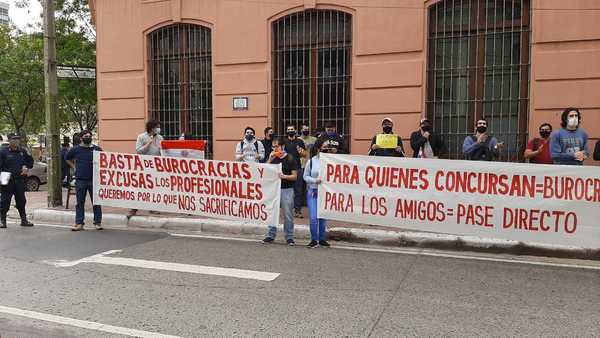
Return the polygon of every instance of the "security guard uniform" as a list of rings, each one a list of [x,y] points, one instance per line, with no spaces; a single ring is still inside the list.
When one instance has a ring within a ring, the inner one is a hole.
[[[0,152],[0,171],[5,172],[10,172],[10,179],[7,185],[0,185],[0,190],[1,194],[0,201],[0,228],[6,228],[6,221],[7,215],[13,195],[15,196],[16,207],[20,215],[21,221],[21,226],[34,226],[27,219],[25,207],[26,203],[25,190],[25,180],[26,176],[23,175],[24,168],[33,169],[33,158],[16,142],[20,141],[20,135],[12,134],[8,136],[11,143],[8,147],[4,147]]]

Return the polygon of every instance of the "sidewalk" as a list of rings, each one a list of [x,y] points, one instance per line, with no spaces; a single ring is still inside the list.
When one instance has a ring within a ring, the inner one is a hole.
[[[387,246],[429,248],[452,250],[497,253],[508,253],[516,255],[528,255],[600,260],[600,250],[592,250],[575,247],[525,243],[509,240],[473,237],[434,233],[407,231],[398,228],[375,226],[333,221],[328,224],[328,237],[332,240]],[[103,225],[107,228],[147,228],[189,232],[218,233],[263,236],[266,232],[266,226],[244,222],[168,213],[151,214],[147,211],[138,211],[137,215],[127,220],[128,208],[103,207]],[[27,192],[27,210],[30,218],[35,222],[62,224],[70,225],[74,223],[75,195],[70,196],[69,208],[47,208],[47,191]],[[295,220],[295,235],[298,240],[310,240],[310,235],[306,208],[304,208],[304,218]],[[89,227],[92,223],[91,206],[88,200],[86,207],[86,223]],[[12,207],[8,218],[18,219],[18,213]],[[63,190],[63,204],[66,205],[66,190]],[[280,223],[280,232],[284,231]]]

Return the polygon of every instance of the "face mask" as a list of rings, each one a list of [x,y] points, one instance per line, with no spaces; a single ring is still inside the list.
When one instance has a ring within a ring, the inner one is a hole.
[[[159,127],[160,128],[156,128],[155,131],[156,134],[160,134],[161,132],[161,128]]]
[[[268,135],[269,140],[270,139],[272,139],[274,134],[270,133]]]
[[[420,128],[422,129],[421,130],[424,132],[431,132],[432,129],[431,126],[424,126]]]
[[[278,158],[284,157],[282,156],[286,153],[282,150],[275,150],[274,152],[274,156]]]
[[[82,137],[82,142],[87,145],[91,144],[92,140],[92,139],[88,137],[84,137],[83,139]]]
[[[247,134],[246,133],[245,138],[248,141],[252,141],[254,139],[254,135],[252,134]]]
[[[487,127],[483,126],[479,126],[478,128],[477,126],[477,132],[480,133],[485,133],[487,131]]]
[[[571,127],[577,127],[579,123],[579,121],[578,117],[570,117],[568,120],[568,126]]]
[[[384,126],[383,128],[383,132],[386,134],[390,134],[391,133],[393,128],[390,126]]]
[[[306,130],[303,130],[302,133],[304,136],[309,136],[310,132],[311,131]]]
[[[540,131],[540,135],[542,138],[546,138],[550,136],[551,135],[551,131]]]
[[[294,131],[288,131],[287,133],[288,137],[292,137],[296,136],[296,132]]]

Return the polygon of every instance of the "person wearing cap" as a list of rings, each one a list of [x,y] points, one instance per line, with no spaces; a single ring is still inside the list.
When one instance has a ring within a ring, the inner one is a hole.
[[[9,173],[10,177],[6,185],[1,185],[0,189],[1,193],[0,204],[0,228],[6,228],[6,223],[7,215],[13,195],[14,195],[17,209],[21,219],[21,226],[28,227],[34,226],[27,219],[26,208],[25,185],[25,178],[27,177],[29,169],[33,168],[33,158],[26,150],[21,147],[21,137],[17,134],[9,134],[9,146],[0,150],[0,171],[3,173]]]
[[[397,139],[395,148],[384,148],[380,146],[377,142],[378,135],[375,135],[372,140],[370,149],[369,154],[371,156],[377,156],[400,157],[405,157],[405,154],[401,137],[396,135]],[[393,119],[387,117],[382,120],[382,135],[393,135]]]
[[[410,139],[411,147],[413,151],[413,158],[439,158],[446,154],[447,150],[445,144],[439,135],[433,133],[432,123],[426,118],[420,119],[420,129],[412,133]]]

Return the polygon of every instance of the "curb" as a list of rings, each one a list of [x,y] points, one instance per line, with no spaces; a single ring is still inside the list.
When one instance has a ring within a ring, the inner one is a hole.
[[[333,227],[328,230],[328,237],[333,240],[393,247],[413,247],[461,251],[469,251],[491,253],[506,253],[516,255],[546,256],[550,257],[595,260],[600,260],[600,249],[590,249],[577,247],[531,243],[526,243],[510,240],[462,236],[446,234],[403,231],[392,231],[373,229],[361,229],[341,227]],[[125,215],[115,214],[103,214],[103,225],[116,228],[127,227],[145,229],[157,229],[245,235],[254,235],[263,236],[267,230],[265,226],[246,222],[222,220],[206,218],[200,219],[180,218],[176,217],[170,218],[147,216],[135,216],[128,220]],[[39,222],[66,224],[72,224],[75,216],[73,211],[47,209],[35,209],[32,214],[32,219]],[[308,225],[295,225],[295,238],[305,240],[310,239],[310,231]],[[93,214],[86,212],[85,219],[88,224],[92,224]],[[283,233],[283,227],[280,223],[278,227],[278,232]]]

